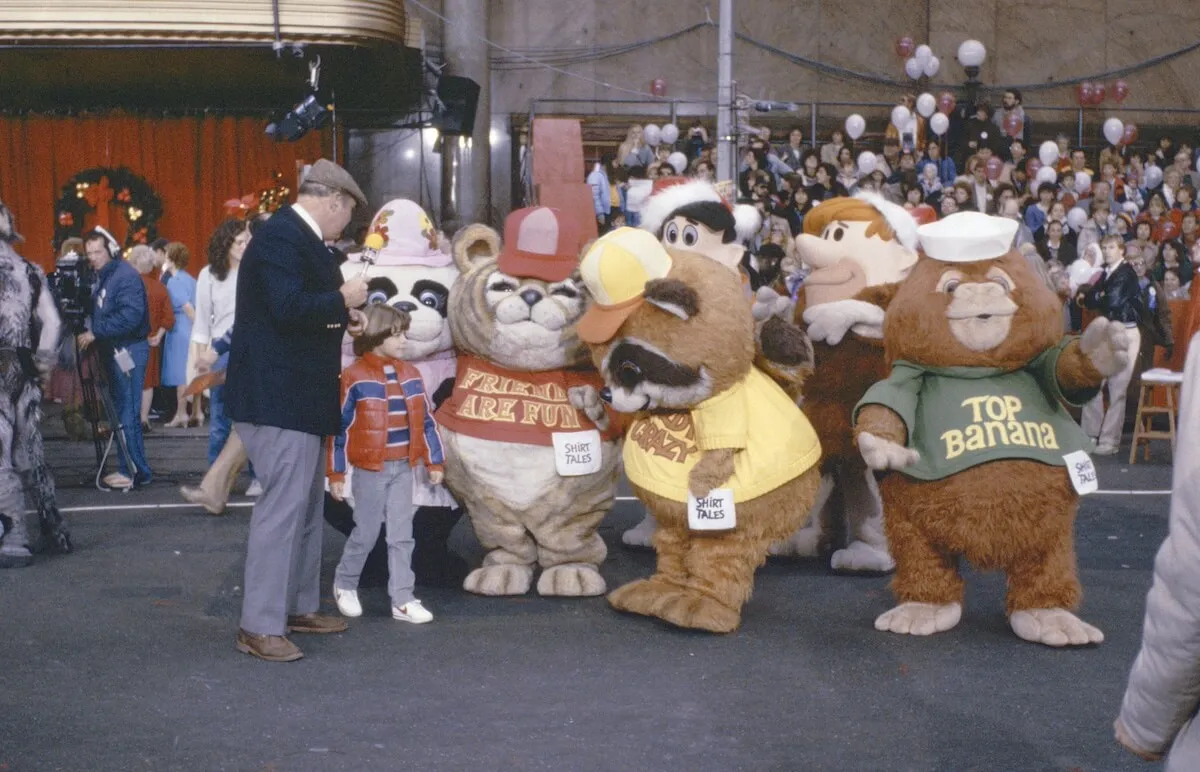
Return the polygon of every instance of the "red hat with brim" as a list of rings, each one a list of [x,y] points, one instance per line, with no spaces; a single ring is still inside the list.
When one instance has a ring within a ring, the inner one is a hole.
[[[537,279],[548,282],[560,282],[571,276],[578,266],[579,254],[582,245],[575,226],[558,210],[546,206],[516,210],[506,218],[504,233],[504,245],[497,261],[499,270],[513,277]]]

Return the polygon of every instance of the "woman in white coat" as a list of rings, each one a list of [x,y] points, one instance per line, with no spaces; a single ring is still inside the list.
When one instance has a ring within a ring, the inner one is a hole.
[[[1114,725],[1117,741],[1144,760],[1157,760],[1167,753],[1166,772],[1189,772],[1200,769],[1200,723],[1196,719],[1200,704],[1200,333],[1191,341],[1185,370],[1171,503],[1169,535],[1156,556],[1153,585],[1148,594],[1142,645],[1132,669],[1119,716]]]

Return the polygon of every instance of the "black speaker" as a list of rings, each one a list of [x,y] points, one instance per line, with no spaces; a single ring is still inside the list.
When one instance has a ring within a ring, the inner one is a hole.
[[[434,126],[444,135],[473,135],[480,85],[470,78],[451,76],[441,76],[438,82],[437,95],[446,108],[434,117]]]

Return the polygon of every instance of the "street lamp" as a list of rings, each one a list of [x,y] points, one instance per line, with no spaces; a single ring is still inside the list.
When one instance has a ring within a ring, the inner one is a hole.
[[[986,57],[986,47],[980,42],[972,38],[961,43],[957,52],[957,59],[964,69],[968,79],[966,85],[966,93],[969,110],[973,113],[980,81],[978,79],[980,68]]]

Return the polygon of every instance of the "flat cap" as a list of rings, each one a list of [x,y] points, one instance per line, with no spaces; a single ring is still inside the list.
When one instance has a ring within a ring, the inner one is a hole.
[[[360,209],[365,209],[368,204],[366,197],[352,177],[343,167],[326,159],[319,159],[310,168],[302,183],[317,183],[342,192],[354,198]]]

